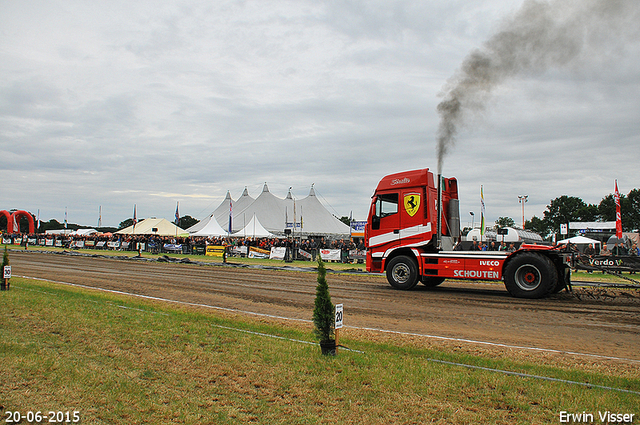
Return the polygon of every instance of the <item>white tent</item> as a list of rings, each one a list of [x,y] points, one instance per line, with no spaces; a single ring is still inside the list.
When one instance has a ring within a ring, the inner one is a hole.
[[[234,217],[235,214],[244,210],[256,200],[250,196],[246,187],[238,200],[234,201],[232,199],[229,192],[221,204],[214,210],[213,214],[220,226],[225,229],[228,229],[229,225],[229,220],[230,212]],[[244,227],[245,223],[235,223],[232,218],[232,223],[233,231],[236,231]]]
[[[285,226],[285,209],[283,200],[270,193],[267,185],[265,182],[262,193],[247,207],[243,211],[233,207],[233,225],[234,233],[244,228],[255,214],[266,230],[272,233],[279,234],[283,233]]]
[[[244,228],[237,232],[231,235],[237,237],[266,238],[274,238],[278,237],[264,228],[254,213],[254,215]]]
[[[598,245],[602,242],[582,236],[574,236],[574,237],[558,241],[558,244],[562,243],[583,244],[598,244]]]
[[[192,234],[197,232],[204,228],[209,222],[210,220],[214,219],[214,214],[212,213],[207,217],[201,220],[197,223],[190,227],[185,230],[191,234]]]
[[[350,227],[331,214],[319,201],[312,186],[308,196],[299,201],[296,201],[296,222],[301,223],[300,230],[301,234],[315,234],[338,235],[348,236],[350,233]]]
[[[227,231],[222,228],[218,223],[213,215],[211,215],[205,220],[203,220],[204,224],[205,225],[198,230],[192,233],[193,226],[187,230],[190,232],[190,236],[198,237],[199,236],[207,237],[216,236],[227,236]]]
[[[319,201],[312,185],[308,196],[300,200],[294,200],[290,190],[285,199],[279,198],[272,194],[265,183],[261,194],[256,199],[250,198],[246,186],[242,195],[237,201],[233,201],[229,193],[212,215],[223,229],[228,229],[230,211],[232,215],[232,234],[238,236],[240,231],[248,225],[254,216],[268,233],[275,235],[283,235],[286,228],[292,229],[295,235],[330,235],[344,237],[348,237],[350,233],[350,228],[330,213]],[[210,217],[188,229],[192,234],[204,228]]]
[[[141,221],[134,226],[130,226],[114,233],[118,234],[141,235],[175,236],[187,236],[188,232],[169,221],[163,218],[161,219],[153,218],[149,218]]]

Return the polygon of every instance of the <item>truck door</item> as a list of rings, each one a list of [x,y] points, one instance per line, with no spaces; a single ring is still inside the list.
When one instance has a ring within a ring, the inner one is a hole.
[[[369,246],[372,247],[388,243],[393,243],[399,240],[400,221],[399,206],[399,194],[397,193],[383,193],[376,196],[371,223],[371,232],[369,236]]]

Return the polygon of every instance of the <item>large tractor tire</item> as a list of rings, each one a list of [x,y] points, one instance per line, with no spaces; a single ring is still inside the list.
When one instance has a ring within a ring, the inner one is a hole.
[[[418,266],[415,260],[410,257],[401,255],[392,259],[387,266],[386,271],[387,279],[391,286],[397,289],[405,290],[409,290],[415,287],[418,282]]]
[[[425,286],[430,288],[435,287],[439,285],[445,281],[445,277],[431,276],[423,276],[421,279],[421,283]]]
[[[552,291],[553,294],[558,293],[564,289],[569,288],[570,290],[571,284],[571,268],[565,267],[559,272],[558,281],[556,287]]]
[[[505,269],[504,276],[504,280],[506,288],[511,295],[518,298],[525,298],[532,299],[545,297],[553,291],[558,285],[558,274],[552,261],[547,257],[543,255],[535,253],[523,253],[510,260]]]

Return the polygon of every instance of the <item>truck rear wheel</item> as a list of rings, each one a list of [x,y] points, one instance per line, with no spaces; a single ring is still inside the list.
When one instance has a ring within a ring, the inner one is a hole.
[[[548,257],[534,253],[524,253],[515,257],[508,263],[504,273],[504,280],[506,288],[511,295],[515,297],[532,299],[541,298],[547,295],[557,287],[558,275],[552,262]]]
[[[432,288],[430,287],[435,287],[439,285],[445,281],[445,277],[431,276],[423,276],[421,279],[422,284],[427,287]]]
[[[386,271],[387,279],[391,286],[397,289],[405,290],[409,290],[415,287],[418,281],[418,268],[415,260],[407,256],[402,256],[402,255],[392,259],[389,263]]]

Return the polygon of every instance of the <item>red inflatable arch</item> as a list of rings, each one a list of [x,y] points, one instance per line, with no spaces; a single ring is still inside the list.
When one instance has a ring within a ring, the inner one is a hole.
[[[12,220],[11,215],[8,211],[4,210],[1,210],[0,212],[0,216],[5,216],[7,220],[7,232],[10,233],[9,230],[9,226],[12,226]]]
[[[25,211],[21,210],[16,211],[11,214],[5,210],[0,211],[0,215],[4,215],[7,219],[7,232],[11,234],[12,233],[19,233],[20,231],[19,225],[20,221],[20,217],[26,217],[28,222],[29,230],[28,234],[35,233],[35,224],[33,218],[31,214]]]

